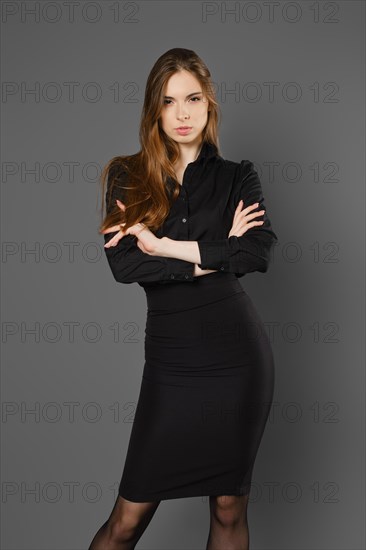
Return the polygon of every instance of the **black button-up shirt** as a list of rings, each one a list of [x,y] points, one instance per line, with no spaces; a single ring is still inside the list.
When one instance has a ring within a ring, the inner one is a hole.
[[[166,236],[174,240],[187,241],[197,241],[201,259],[200,268],[218,270],[235,273],[238,278],[255,271],[266,272],[269,265],[271,248],[278,239],[272,228],[267,212],[258,216],[255,221],[265,220],[262,225],[253,227],[240,237],[232,236],[228,238],[228,234],[232,226],[234,213],[240,199],[244,202],[243,208],[258,202],[259,206],[250,213],[266,209],[262,192],[260,180],[251,160],[243,160],[239,163],[227,160],[218,155],[216,147],[205,141],[196,160],[188,164],[185,170],[178,198],[172,205],[169,215],[161,227],[155,233],[157,237]],[[193,276],[194,263],[172,258],[148,255],[138,248],[135,235],[125,235],[115,247],[104,248],[110,268],[116,281],[123,283],[137,282],[140,286],[180,282],[192,283],[198,279]],[[107,213],[114,207],[116,198],[124,202],[123,193],[115,187],[109,200],[110,177],[108,177],[106,196]],[[115,233],[104,234],[104,242],[108,242]],[[168,192],[173,181],[168,177],[167,186]]]

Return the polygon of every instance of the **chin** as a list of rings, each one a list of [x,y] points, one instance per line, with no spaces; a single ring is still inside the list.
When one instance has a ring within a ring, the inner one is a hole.
[[[193,131],[193,132],[187,135],[179,135],[174,133],[174,134],[170,136],[174,141],[179,142],[187,143],[195,141],[198,139],[201,139],[202,135],[202,130],[201,132]]]

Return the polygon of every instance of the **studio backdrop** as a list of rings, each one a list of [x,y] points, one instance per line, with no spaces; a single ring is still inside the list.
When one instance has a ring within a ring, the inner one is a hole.
[[[364,404],[365,252],[365,2],[356,0],[320,1],[116,1],[40,2],[30,0],[1,2],[2,141],[1,180],[2,274],[2,529],[3,550],[82,550],[111,511],[117,492],[134,417],[143,368],[146,298],[138,284],[118,284],[110,273],[98,227],[101,221],[101,170],[112,157],[139,151],[138,130],[147,75],[156,59],[171,47],[192,48],[209,66],[222,115],[219,134],[222,157],[236,161],[251,160],[258,172],[271,221],[278,238],[268,273],[250,273],[239,281],[255,303],[267,329],[275,359],[275,389],[273,402],[253,474],[249,511],[252,550],[360,550],[365,548],[364,525],[365,408]],[[195,550],[204,549],[209,519],[207,497],[164,501],[137,547],[146,550]]]

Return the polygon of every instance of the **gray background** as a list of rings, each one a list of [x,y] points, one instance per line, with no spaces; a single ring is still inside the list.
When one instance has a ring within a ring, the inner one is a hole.
[[[270,333],[276,362],[276,383],[273,410],[258,453],[248,514],[252,549],[311,550],[356,550],[365,548],[364,529],[364,244],[365,2],[279,2],[272,11],[262,2],[237,2],[236,16],[225,13],[225,3],[177,2],[78,2],[73,19],[63,2],[41,2],[39,17],[26,13],[36,2],[7,2],[2,14],[2,78],[3,82],[2,121],[2,332],[2,548],[44,550],[85,549],[110,513],[116,497],[135,410],[143,366],[143,344],[146,309],[144,290],[137,285],[116,284],[107,265],[98,229],[101,199],[98,180],[101,168],[112,156],[138,151],[138,127],[147,75],[156,59],[172,46],[194,49],[210,67],[223,115],[220,138],[222,156],[235,161],[253,160],[261,176],[268,214],[279,239],[268,274],[251,273],[240,281],[256,305]],[[136,548],[144,550],[204,550],[210,521],[206,497],[163,501]],[[277,83],[271,98],[268,83]],[[121,8],[114,22],[113,5]],[[77,83],[72,97],[69,82]],[[95,86],[95,82],[101,94],[95,101]],[[237,95],[226,93],[236,87]],[[268,166],[275,164],[273,176]]]

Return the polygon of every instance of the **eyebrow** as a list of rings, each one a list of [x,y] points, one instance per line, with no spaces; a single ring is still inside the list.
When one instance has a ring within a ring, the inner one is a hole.
[[[191,97],[195,95],[196,95],[204,93],[200,91],[201,92],[195,92],[187,95],[186,98],[186,99]],[[175,99],[174,97],[170,96],[164,96],[164,99]]]

